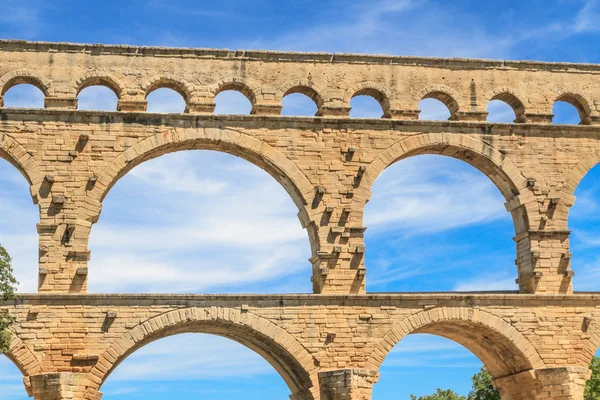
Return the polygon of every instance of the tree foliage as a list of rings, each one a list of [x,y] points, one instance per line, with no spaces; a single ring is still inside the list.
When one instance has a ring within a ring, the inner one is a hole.
[[[587,382],[585,387],[585,391],[584,400],[596,400],[600,398],[600,357],[594,357],[590,366],[592,373],[591,378]]]
[[[494,388],[492,382],[493,378],[486,368],[482,366],[481,370],[472,377],[472,389],[466,398],[451,390],[445,390],[437,389],[436,393],[426,396],[416,397],[411,394],[411,400],[501,400],[498,390]],[[590,367],[592,371],[591,378],[586,382],[584,400],[596,400],[600,399],[600,357],[594,357]]]
[[[5,248],[0,245],[0,296],[4,302],[14,299],[17,282],[13,275],[13,270],[11,262],[11,258]],[[9,350],[11,339],[9,328],[13,324],[14,320],[7,309],[2,309],[0,312],[0,354],[9,352]]]
[[[479,372],[472,376],[472,391],[468,394],[467,400],[501,400],[501,397],[497,389],[493,386],[492,381],[493,379],[491,375],[485,367],[482,367]]]
[[[435,394],[417,397],[413,395],[410,396],[412,400],[466,400],[465,396],[460,396],[452,390],[442,390],[438,388]]]

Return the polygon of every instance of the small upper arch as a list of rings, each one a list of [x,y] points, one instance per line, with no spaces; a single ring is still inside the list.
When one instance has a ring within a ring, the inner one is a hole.
[[[515,122],[525,122],[525,108],[523,99],[525,99],[524,96],[513,89],[508,87],[499,87],[487,93],[484,99],[486,105],[493,100],[499,100],[506,103],[512,108],[514,112],[516,117]]]
[[[555,100],[555,102],[559,101],[568,103],[575,107],[579,113],[581,124],[590,124],[590,117],[592,110],[587,99],[580,94],[568,91],[566,92],[562,92]]]
[[[163,75],[159,76],[155,76],[144,83],[141,87],[145,97],[154,91],[161,88],[165,88],[173,90],[182,96],[186,103],[191,99],[191,92],[190,85],[183,81],[176,79],[170,75]]]
[[[243,94],[250,102],[253,106],[256,102],[257,94],[257,90],[246,83],[239,80],[233,79],[223,81],[216,85],[212,92],[213,96],[215,97],[222,92],[231,90],[239,92]]]
[[[358,84],[348,90],[347,95],[347,99],[348,103],[354,98],[358,96],[368,96],[374,98],[380,105],[384,113],[389,110],[390,106],[390,97],[387,93],[386,88],[374,82],[366,82],[366,81]]]
[[[76,96],[84,89],[91,86],[103,86],[108,88],[114,92],[116,96],[120,99],[123,91],[123,85],[114,77],[110,75],[106,74],[107,75],[86,75],[78,79],[73,89]]]
[[[297,93],[302,94],[310,98],[315,104],[318,110],[323,104],[324,100],[322,96],[316,89],[309,85],[303,82],[296,81],[287,84],[281,89],[283,89],[281,97],[282,99],[288,95]]]
[[[458,93],[450,87],[443,85],[431,85],[425,88],[424,88],[416,94],[415,99],[418,102],[425,99],[434,99],[438,100],[444,104],[448,109],[451,116],[454,116],[459,109],[459,105],[458,100],[460,97]]]
[[[45,96],[49,96],[52,92],[52,82],[41,76],[33,71],[22,69],[9,72],[1,77],[0,78],[0,96],[2,96],[11,88],[20,84],[29,84],[34,86],[41,90]]]

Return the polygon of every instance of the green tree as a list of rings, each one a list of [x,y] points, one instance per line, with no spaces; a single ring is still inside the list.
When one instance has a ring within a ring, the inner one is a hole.
[[[493,386],[492,382],[493,378],[487,369],[483,366],[478,373],[474,374],[472,378],[472,391],[468,394],[467,400],[501,400],[501,397],[497,389]]]
[[[14,299],[17,282],[13,275],[13,271],[11,262],[11,258],[5,248],[0,245],[0,296],[5,302]],[[7,309],[2,309],[0,312],[0,354],[6,353],[9,351],[11,339],[9,328],[13,324],[14,320]]]
[[[445,390],[437,389],[437,393],[427,396],[416,397],[411,394],[411,400],[501,400],[500,393],[492,386],[492,376],[486,368],[482,367],[479,372],[472,376],[472,389],[467,398],[461,396],[450,390]],[[600,357],[594,357],[591,364],[590,368],[592,372],[591,378],[586,382],[584,400],[596,400],[600,399]]]
[[[585,388],[584,400],[596,400],[600,398],[600,357],[594,357],[590,366],[592,373],[591,378],[587,382]]]
[[[430,395],[417,397],[413,395],[410,396],[412,400],[466,400],[465,396],[460,396],[452,390],[442,390],[438,388],[435,394]]]

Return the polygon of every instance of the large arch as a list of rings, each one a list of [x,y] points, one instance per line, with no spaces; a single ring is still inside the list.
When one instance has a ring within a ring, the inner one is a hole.
[[[533,346],[522,334],[506,321],[490,313],[473,308],[461,307],[440,307],[414,314],[401,321],[391,328],[371,353],[366,365],[368,369],[375,370],[379,369],[385,358],[395,345],[406,336],[413,333],[426,333],[444,337],[459,343],[477,356],[488,369],[495,379],[516,374],[521,372],[544,367],[544,363],[538,352]]]
[[[378,176],[389,166],[400,160],[410,157],[423,154],[438,154],[458,159],[466,162],[476,168],[484,174],[493,182],[503,195],[508,203],[516,199],[527,186],[527,180],[520,172],[517,166],[500,152],[489,145],[477,139],[465,136],[440,133],[414,135],[396,143],[383,152],[368,165],[361,179],[357,192],[354,209],[361,210],[365,202],[370,198],[371,188]],[[524,204],[524,207],[516,207],[512,212],[515,229],[517,234],[527,231],[529,227],[529,210],[530,204]]]
[[[177,151],[196,149],[221,151],[240,157],[263,169],[277,180],[289,194],[299,210],[298,216],[303,226],[307,228],[313,254],[316,254],[319,244],[315,225],[308,222],[312,220],[311,212],[308,206],[312,200],[311,196],[314,195],[314,186],[300,169],[288,158],[283,154],[263,141],[239,132],[225,129],[198,128],[184,131],[174,130],[156,134],[141,141],[126,150],[112,160],[98,175],[97,181],[88,195],[99,205],[117,181],[132,169],[143,162],[157,157],[161,155]]]
[[[97,363],[90,373],[90,385],[88,396],[91,400],[106,379],[122,361],[135,351],[147,344],[164,337],[182,333],[205,333],[218,335],[235,341],[251,349],[260,355],[273,366],[286,382],[292,394],[300,392],[318,394],[318,387],[314,387],[317,365],[316,361],[303,345],[283,329],[270,321],[254,314],[237,309],[221,307],[211,307],[209,308],[187,308],[168,312],[144,321],[119,338],[101,354]]]
[[[16,365],[23,375],[23,381],[27,392],[30,396],[32,395],[30,377],[42,373],[42,367],[39,360],[37,359],[35,355],[27,345],[14,334],[13,335],[9,350],[5,355],[10,360]]]
[[[563,190],[564,194],[570,198],[573,196],[575,191],[586,174],[600,162],[600,149],[592,151],[582,158],[576,166],[568,171],[564,178]]]
[[[34,197],[34,203],[36,194],[33,189],[35,186],[40,184],[43,179],[43,174],[36,160],[30,155],[28,151],[13,138],[6,134],[0,134],[0,157],[6,160],[21,172],[31,187],[32,196]]]

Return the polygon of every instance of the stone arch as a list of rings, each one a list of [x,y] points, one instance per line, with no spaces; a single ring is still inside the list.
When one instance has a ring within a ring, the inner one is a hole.
[[[357,215],[358,223],[362,223],[363,218],[364,206],[371,196],[371,187],[383,170],[396,162],[413,156],[425,154],[433,154],[442,155],[464,161],[480,171],[490,179],[500,191],[506,200],[505,206],[512,216],[517,246],[520,252],[526,252],[531,248],[531,244],[528,233],[530,229],[530,216],[536,217],[538,211],[537,206],[533,199],[523,195],[527,190],[527,181],[513,161],[503,155],[500,151],[477,139],[467,136],[444,133],[431,133],[429,134],[420,134],[401,140],[384,151],[368,165],[362,176],[358,187],[354,192],[354,197],[352,208]],[[517,264],[520,292],[530,293],[534,290],[530,286],[531,267],[526,260],[520,260]]]
[[[591,118],[592,109],[589,104],[589,102],[583,95],[568,91],[566,91],[561,93],[555,100],[555,102],[562,101],[570,104],[576,108],[579,114],[580,118],[580,123],[586,125],[591,123],[590,116]]]
[[[513,89],[508,87],[501,87],[492,90],[485,95],[484,99],[484,103],[487,105],[490,101],[495,100],[500,100],[508,104],[512,108],[514,112],[516,117],[515,122],[526,122],[524,100],[526,97],[520,93]]]
[[[423,154],[439,154],[462,160],[476,168],[488,177],[496,186],[508,202],[512,201],[520,195],[527,186],[527,181],[513,161],[505,157],[500,151],[477,139],[466,136],[441,133],[429,133],[416,135],[402,140],[391,146],[370,163],[363,175],[355,197],[360,204],[355,204],[354,208],[358,210],[364,206],[364,202],[370,198],[371,188],[377,177],[389,166],[402,159]],[[517,207],[512,213],[515,224],[515,230],[517,234],[527,231],[529,227],[529,221],[528,216],[534,209],[529,210],[530,204],[525,204],[525,207]]]
[[[124,86],[120,83],[118,79],[113,76],[109,74],[88,74],[81,77],[76,81],[75,86],[71,88],[74,95],[78,96],[81,91],[86,88],[92,86],[103,86],[108,88],[113,91],[116,95],[118,99],[120,99],[124,89]]]
[[[182,96],[186,103],[188,103],[192,97],[192,91],[189,84],[186,82],[176,78],[170,74],[166,74],[164,75],[158,75],[153,77],[144,83],[142,84],[141,88],[143,92],[145,97],[155,90],[162,88],[167,88],[173,90]]]
[[[112,160],[99,175],[93,189],[88,194],[92,201],[99,205],[115,183],[129,171],[143,162],[157,157],[161,155],[181,150],[200,149],[220,151],[240,157],[263,169],[277,180],[289,194],[299,210],[298,216],[303,226],[307,228],[312,251],[315,255],[319,245],[316,226],[308,222],[313,220],[313,216],[307,205],[311,204],[314,193],[314,186],[300,169],[286,156],[266,143],[245,134],[236,131],[224,129],[199,128],[186,130],[174,130],[158,133],[139,142],[126,150]]]
[[[40,362],[35,355],[27,345],[15,335],[13,333],[13,336],[8,353],[4,355],[14,363],[23,375],[23,381],[27,392],[30,397],[32,396],[30,377],[39,374],[43,372]]]
[[[346,94],[347,100],[348,105],[353,98],[359,96],[368,96],[373,98],[380,104],[384,116],[387,113],[390,107],[390,98],[385,87],[375,82],[364,81],[349,89]]]
[[[36,160],[30,155],[28,151],[13,138],[9,135],[0,133],[0,157],[6,160],[19,170],[32,188],[37,185],[39,185],[42,181],[44,176]],[[35,195],[32,189],[32,195]]]
[[[567,198],[571,198],[582,180],[590,170],[600,163],[600,148],[589,153],[573,168],[568,171],[564,178],[563,191]]]
[[[18,69],[20,70],[11,71],[0,77],[0,96],[2,96],[11,88],[19,84],[30,84],[41,90],[46,97],[52,94],[53,92],[52,82],[34,71],[26,69]]]
[[[536,349],[523,334],[506,321],[490,313],[475,308],[459,307],[441,307],[430,310],[419,312],[408,317],[398,323],[387,332],[371,353],[366,365],[368,369],[379,370],[385,358],[396,344],[402,340],[406,335],[414,333],[426,333],[444,337],[459,343],[479,358],[490,371],[495,379],[533,369],[544,368],[544,362]]]
[[[450,113],[451,117],[450,118],[454,117],[459,110],[459,103],[460,95],[453,89],[447,86],[443,85],[431,85],[421,90],[415,95],[415,99],[418,103],[424,99],[434,99],[438,100],[444,104],[448,109]]]
[[[234,78],[219,82],[211,91],[215,98],[220,92],[231,90],[239,92],[243,94],[250,102],[253,107],[256,103],[257,95],[259,92],[258,88],[253,87],[244,81]]]
[[[325,101],[321,94],[322,90],[317,87],[309,80],[293,80],[287,82],[279,87],[278,92],[278,100],[280,101],[287,95],[296,93],[300,93],[305,95],[313,100],[317,107],[317,109],[323,105]]]
[[[205,333],[218,335],[235,341],[251,349],[267,360],[283,378],[293,394],[299,392],[318,393],[318,388],[312,386],[316,381],[317,362],[304,346],[282,328],[270,321],[255,314],[237,309],[221,307],[212,307],[208,308],[188,308],[171,311],[146,320],[125,333],[103,352],[95,366],[90,373],[90,386],[88,396],[95,393],[119,364],[136,350],[158,339],[181,333]]]
[[[585,344],[581,352],[578,353],[580,360],[581,364],[585,366],[589,366],[594,356],[600,349],[600,329],[598,329],[598,325],[596,322],[595,326],[595,330],[589,339]]]

